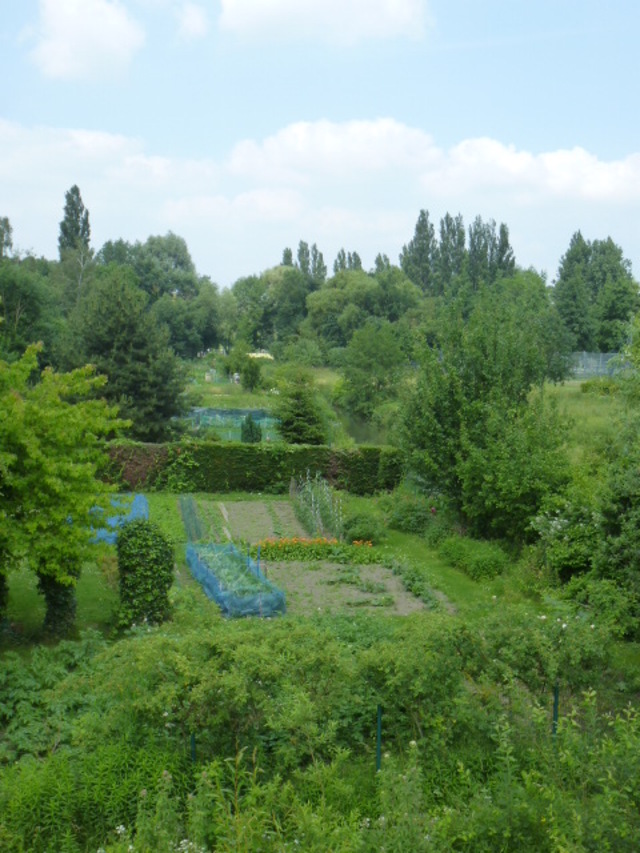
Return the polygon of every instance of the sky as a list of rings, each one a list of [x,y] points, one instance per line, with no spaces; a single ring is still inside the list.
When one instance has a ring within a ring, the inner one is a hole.
[[[573,234],[579,229],[587,240],[613,238],[640,279],[640,69],[638,58],[640,3],[631,0],[275,0],[0,0],[0,200],[0,216],[10,217],[15,250],[55,259],[66,190],[76,183],[90,215],[93,248],[119,238],[133,242],[172,231],[185,239],[198,271],[223,288],[281,262],[283,248],[316,243],[330,269],[339,249],[358,252],[367,270],[381,252],[396,264],[403,245],[411,240],[420,209],[426,209],[437,226],[444,214],[462,214],[467,227],[475,217],[507,223],[518,265],[544,272],[551,283]]]

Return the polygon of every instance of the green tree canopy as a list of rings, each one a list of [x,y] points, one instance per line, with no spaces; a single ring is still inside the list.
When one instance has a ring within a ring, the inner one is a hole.
[[[60,224],[60,230],[58,242],[60,258],[62,259],[65,252],[70,250],[75,251],[81,249],[89,250],[90,234],[89,212],[85,207],[78,186],[74,184],[65,195],[64,217]]]
[[[520,276],[480,292],[467,322],[456,303],[443,310],[435,337],[423,349],[415,388],[408,398],[403,415],[406,448],[413,468],[432,488],[442,489],[477,533],[523,539],[529,518],[537,511],[546,495],[563,484],[567,473],[561,452],[564,431],[560,420],[546,404],[543,394],[532,407],[531,389],[540,388],[556,366],[553,341],[548,338],[547,320],[552,316],[552,308],[546,299],[543,281]],[[562,346],[560,337],[554,346]]]
[[[47,280],[29,258],[22,261],[14,259],[0,262],[0,298],[4,320],[0,328],[0,357],[13,360],[22,355],[28,346],[37,342],[44,343],[40,358],[46,362],[51,359],[51,349],[61,318],[60,304]]]
[[[109,380],[103,392],[110,402],[118,404],[123,415],[132,422],[131,434],[140,440],[159,441],[171,434],[171,418],[181,413],[184,382],[179,362],[169,344],[170,338],[167,327],[159,323],[147,309],[147,295],[137,287],[134,273],[125,267],[110,266],[100,270],[92,286],[79,302],[70,319],[73,348],[67,356],[70,362],[91,363]]]
[[[139,280],[140,287],[147,293],[152,301],[165,294],[191,298],[198,293],[198,277],[185,240],[171,231],[163,236],[151,236],[142,244],[136,244],[133,253],[133,265]]]
[[[24,559],[38,577],[40,590],[45,596],[47,607],[45,626],[52,630],[65,629],[72,622],[74,611],[74,587],[89,545],[92,510],[109,490],[98,477],[106,462],[102,441],[124,425],[117,418],[117,410],[100,397],[105,385],[105,378],[95,376],[94,369],[86,366],[65,375],[48,369],[39,374],[37,361],[38,347],[33,346],[13,365],[0,361],[0,601],[6,598],[6,574]]]
[[[279,422],[278,429],[284,441],[293,444],[306,444],[317,445],[324,444],[326,440],[326,428],[321,410],[317,402],[311,374],[303,369],[297,368],[286,376],[279,386],[279,394],[275,408],[274,413]]]
[[[621,248],[609,237],[605,240],[586,241],[579,230],[572,236],[568,250],[561,259],[558,275],[554,288],[554,300],[561,318],[573,340],[573,348],[578,350],[608,352],[619,351],[626,341],[629,320],[639,307],[638,283],[633,279],[630,262],[624,258]]]
[[[419,214],[413,237],[409,243],[403,247],[400,256],[400,266],[405,273],[425,294],[434,295],[434,264],[437,247],[434,227],[430,219],[428,211],[422,209]]]
[[[0,218],[0,261],[6,258],[10,255],[13,248],[13,230],[9,218],[5,216]]]
[[[401,367],[406,361],[400,342],[393,326],[387,321],[378,321],[370,320],[361,328],[355,331],[344,353],[344,380],[339,402],[351,413],[366,420],[370,419],[376,408],[388,400],[396,396],[398,392]]]

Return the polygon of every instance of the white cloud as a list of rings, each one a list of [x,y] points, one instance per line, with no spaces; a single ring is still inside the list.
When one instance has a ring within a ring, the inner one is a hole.
[[[485,189],[510,193],[524,201],[547,198],[599,201],[617,203],[640,199],[640,154],[633,154],[621,160],[604,162],[580,147],[537,154],[520,150],[488,138],[464,140],[454,147],[422,174],[422,184],[426,190],[444,196]]]
[[[260,180],[275,179],[282,181],[303,184],[333,176],[370,177],[372,173],[392,169],[410,171],[420,170],[439,158],[439,152],[429,135],[388,118],[374,120],[335,123],[324,120],[313,122],[298,122],[284,128],[276,134],[262,141],[246,140],[237,144],[230,155],[229,170],[236,175]]]
[[[401,37],[420,38],[430,22],[426,0],[268,0],[221,0],[222,10],[220,20],[221,28],[243,36],[263,38],[267,36],[283,41],[289,41],[301,38],[351,44],[364,39],[375,39]]]
[[[234,220],[239,223],[245,222],[260,223],[288,222],[301,215],[305,207],[304,199],[297,192],[285,189],[259,188],[246,192],[242,192],[230,197],[219,194],[209,196],[195,195],[169,201],[165,207],[166,215],[177,225],[187,219],[200,219],[222,221]]]
[[[508,224],[518,263],[554,272],[572,234],[580,228],[587,239],[613,237],[633,263],[636,277],[640,271],[637,236],[640,225],[640,153],[607,162],[580,148],[539,153],[521,150],[493,139],[468,139],[448,149],[438,148],[429,134],[390,119],[341,123],[322,122],[294,124],[263,140],[245,140],[234,147],[225,160],[174,158],[150,149],[142,139],[92,131],[24,126],[0,119],[0,185],[2,189],[2,215],[10,216],[16,245],[53,258],[57,255],[58,225],[62,217],[65,191],[76,183],[90,212],[94,247],[117,237],[132,241],[172,230],[185,238],[200,272],[225,285],[277,262],[285,245],[295,247],[301,238],[318,244],[330,266],[339,247],[358,251],[368,268],[379,251],[396,261],[402,245],[411,238],[419,210],[427,207],[436,223],[446,212],[462,214],[467,225],[477,215]]]
[[[200,5],[192,2],[184,2],[177,12],[179,23],[179,35],[183,38],[188,40],[202,38],[206,36],[209,30],[209,22],[206,9]]]
[[[134,55],[144,45],[145,33],[141,26],[131,18],[124,6],[117,0],[39,0],[39,22],[37,30],[37,43],[30,56],[45,76],[64,80],[110,77],[124,72]]]

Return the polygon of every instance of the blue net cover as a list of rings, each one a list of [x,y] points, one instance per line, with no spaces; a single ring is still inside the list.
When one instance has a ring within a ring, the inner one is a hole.
[[[139,518],[149,519],[149,507],[147,499],[142,493],[135,495],[127,495],[111,499],[112,508],[121,510],[120,514],[107,517],[106,522],[107,527],[100,528],[95,531],[91,541],[95,543],[101,541],[110,544],[115,544],[117,540],[117,530],[128,521]],[[96,508],[96,512],[101,513],[102,509]]]
[[[224,614],[231,617],[252,616],[269,617],[286,613],[285,594],[274,585],[264,576],[255,562],[238,551],[233,544],[221,545],[208,544],[204,545],[188,544],[186,552],[186,559],[193,576],[200,583],[208,598],[217,602]]]

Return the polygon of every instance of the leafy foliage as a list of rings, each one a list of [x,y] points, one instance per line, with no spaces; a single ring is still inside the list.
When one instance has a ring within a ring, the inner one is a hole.
[[[156,624],[168,619],[171,611],[168,594],[173,582],[174,567],[172,547],[156,525],[145,519],[139,518],[126,523],[119,531],[117,543],[120,600],[120,623],[125,626],[143,623]]]
[[[89,212],[85,207],[78,186],[74,185],[65,193],[64,217],[60,224],[60,232],[58,242],[61,259],[66,251],[75,251],[81,248],[88,249],[90,240]]]
[[[531,396],[532,387],[540,387],[554,368],[553,346],[543,325],[532,325],[532,305],[545,305],[544,284],[525,278],[479,294],[467,322],[455,306],[443,316],[435,345],[429,343],[423,349],[420,373],[403,411],[405,445],[412,469],[424,479],[428,488],[442,491],[464,515],[474,532],[519,540],[525,537],[529,519],[535,514],[545,496],[562,486],[567,478],[567,462],[562,450],[564,431],[562,420],[541,395]]]
[[[380,522],[369,513],[363,512],[355,512],[351,511],[345,513],[343,521],[343,536],[346,542],[370,542],[375,545],[385,538],[385,534],[384,529]]]
[[[506,850],[553,850],[558,830],[577,848],[586,841],[627,851],[638,828],[640,727],[636,712],[600,713],[593,691],[578,695],[607,665],[608,629],[568,604],[533,615],[529,608],[497,609],[478,622],[437,612],[398,621],[354,614],[347,618],[284,619],[266,623],[222,620],[186,589],[179,592],[175,621],[159,628],[138,628],[111,645],[93,635],[27,656],[13,655],[1,671],[0,838],[6,851],[62,849],[177,850],[284,849],[301,845],[312,850],[380,849],[380,845],[444,851],[457,847],[492,851],[499,836]],[[560,722],[555,737],[551,735],[550,689],[560,675],[562,682]],[[375,773],[376,706],[382,707],[383,770]]]
[[[168,328],[159,325],[147,311],[147,297],[137,286],[132,272],[125,267],[107,267],[101,270],[94,284],[78,303],[71,319],[75,347],[68,357],[72,364],[90,362],[109,380],[103,393],[110,402],[118,404],[123,415],[132,421],[132,436],[141,440],[159,441],[171,434],[171,418],[182,411],[181,393],[183,389],[183,375],[179,364],[169,345]]]
[[[0,537],[0,571],[6,573],[12,562],[24,559],[38,576],[47,605],[46,626],[54,631],[69,628],[73,615],[73,592],[83,556],[88,552],[91,511],[109,489],[97,478],[104,469],[106,458],[102,439],[124,425],[104,400],[93,399],[97,390],[103,387],[105,379],[95,376],[91,368],[82,368],[67,374],[58,374],[48,368],[38,376],[37,364],[38,346],[29,348],[19,361],[13,364],[0,362],[0,515],[2,522]]]
[[[339,397],[340,404],[350,413],[369,420],[375,409],[387,400],[397,396],[402,365],[407,361],[401,348],[396,332],[389,322],[369,322],[361,328],[355,331],[344,353],[344,384]]]
[[[474,580],[485,580],[493,578],[500,574],[507,568],[509,560],[507,555],[497,544],[474,540],[458,536],[447,538],[439,544],[439,554],[453,566],[465,572]]]
[[[281,385],[274,413],[279,422],[278,429],[283,440],[291,444],[298,444],[321,445],[325,443],[326,437],[326,428],[322,414],[315,398],[311,375],[303,370],[297,369]]]
[[[552,498],[546,502],[541,513],[531,521],[531,526],[538,536],[538,545],[542,553],[543,561],[560,581],[567,582],[574,576],[587,572],[593,567],[594,557],[598,550],[601,532],[601,518],[594,498],[589,499],[586,495],[572,494],[570,489],[565,495]]]
[[[56,330],[61,318],[61,307],[53,297],[51,289],[47,287],[45,276],[32,264],[7,260],[0,263],[0,345],[0,357],[13,361],[19,358],[28,346],[37,342],[42,342],[41,359],[46,363],[50,358]]]
[[[617,352],[626,342],[628,322],[639,307],[638,283],[632,277],[630,263],[623,256],[621,248],[615,244],[610,237],[605,240],[586,241],[579,230],[572,236],[568,250],[560,261],[559,273],[554,288],[554,300],[563,321],[572,338],[572,348],[583,351]]]
[[[241,426],[241,440],[246,443],[259,443],[262,439],[262,430],[259,423],[253,419],[251,413],[248,413],[244,419]]]

